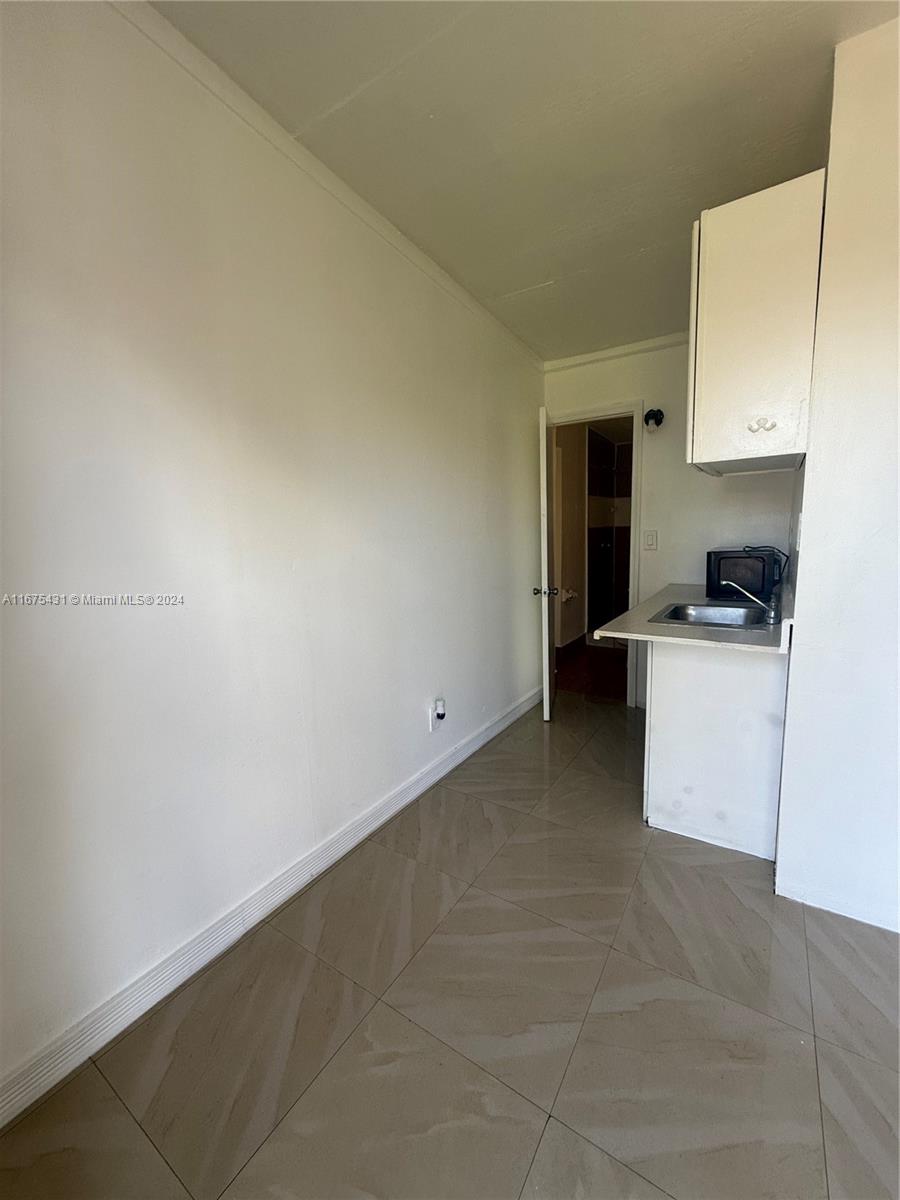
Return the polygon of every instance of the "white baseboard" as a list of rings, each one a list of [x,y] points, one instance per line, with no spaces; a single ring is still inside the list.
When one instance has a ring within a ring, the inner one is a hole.
[[[0,1128],[88,1059],[164,997],[236,942],[244,933],[279,907],[283,902],[331,866],[395,814],[534,705],[541,693],[535,689],[388,794],[171,954],[69,1028],[0,1082]]]

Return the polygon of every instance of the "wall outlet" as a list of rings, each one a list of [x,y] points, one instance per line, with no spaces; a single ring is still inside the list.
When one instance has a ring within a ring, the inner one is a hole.
[[[441,698],[437,698],[428,706],[428,722],[429,732],[434,732],[444,724],[446,713],[445,701]]]
[[[656,551],[658,548],[658,532],[655,530],[645,529],[643,535],[643,549],[650,551]]]

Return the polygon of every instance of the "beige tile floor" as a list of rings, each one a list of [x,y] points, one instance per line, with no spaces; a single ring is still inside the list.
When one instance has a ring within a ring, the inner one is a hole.
[[[884,931],[773,896],[771,863],[645,828],[641,820],[642,723],[633,711],[560,693],[552,726],[535,709],[454,771],[115,1042],[0,1136],[0,1196],[5,1200],[305,1200],[382,1197],[386,1200],[626,1200],[879,1200],[897,1196],[897,938]]]

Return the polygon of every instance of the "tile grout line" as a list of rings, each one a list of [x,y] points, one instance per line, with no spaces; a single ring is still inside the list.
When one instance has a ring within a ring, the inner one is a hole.
[[[601,1151],[614,1161],[668,1196],[670,1195],[627,1163],[621,1160],[583,1134],[574,1129],[553,1113],[576,1050],[580,1041],[595,998],[608,967],[615,946],[610,943],[598,980],[588,1002],[579,1031],[575,1039],[551,1106],[550,1113],[551,1117],[573,1133]],[[649,848],[650,839],[645,846],[643,855],[623,910],[613,941],[617,935],[638,879],[639,874]]]
[[[429,861],[411,855],[402,850],[396,850],[391,846],[385,846],[384,843],[378,842],[383,848],[391,850],[419,866],[424,866],[438,873],[442,873],[459,882],[466,884],[466,890],[473,885],[474,881],[452,872]],[[495,807],[500,807],[509,812],[516,812],[524,819],[531,814],[498,805],[494,802],[453,789],[445,788],[453,794],[477,804],[489,804]],[[502,843],[491,854],[484,866],[480,868],[476,876],[480,875],[507,844],[517,831],[518,826],[506,835]],[[419,797],[382,827],[382,830],[386,828],[420,801],[424,797]],[[368,840],[377,840],[378,833],[371,836]],[[440,919],[442,922],[452,909]],[[454,907],[459,901],[454,901]]]
[[[830,1200],[830,1180],[828,1166],[828,1156],[824,1122],[824,1110],[819,1062],[818,1045],[815,1029],[815,1016],[812,991],[808,936],[806,921],[806,907],[804,903],[801,907],[803,924],[804,944],[807,966],[807,975],[810,998],[810,1011],[812,1028],[812,1036],[818,1100],[823,1160],[823,1170],[825,1178],[826,1200]]]
[[[603,965],[597,979],[595,986],[590,995],[580,1024],[578,1033],[575,1038],[550,1107],[551,1116],[556,1104],[576,1049],[580,1040],[596,994],[607,968],[612,950],[610,946],[604,959]]]
[[[482,1064],[476,1062],[464,1054],[458,1049],[442,1039],[431,1030],[421,1025],[411,1017],[397,1008],[385,998],[389,990],[400,977],[413,963],[421,952],[428,944],[441,925],[445,922],[458,905],[476,884],[472,881],[459,880],[466,883],[466,887],[463,891],[437,923],[428,936],[407,961],[403,965],[398,972],[394,975],[380,994],[375,994],[375,1003],[360,1019],[348,1035],[348,1039],[352,1034],[373,1011],[377,1004],[382,1004],[388,1009],[402,1019],[408,1022],[427,1036],[433,1039],[452,1053],[460,1058],[477,1070],[484,1073],[502,1087],[508,1090],[521,1099],[535,1108],[545,1116],[544,1124],[536,1142],[534,1152],[530,1161],[528,1169],[525,1174],[520,1192],[523,1190],[535,1157],[539,1148],[542,1137],[550,1118],[550,1113],[534,1100],[520,1092],[507,1082],[494,1075],[491,1071]],[[240,1169],[242,1172],[249,1163],[254,1155],[258,1152],[275,1131],[283,1119],[287,1116],[290,1109],[288,1110],[277,1124],[273,1128],[254,1153]],[[298,1103],[302,1096],[315,1081],[328,1064],[332,1061],[334,1054],[323,1066],[316,1076],[292,1104],[291,1109]],[[484,871],[495,856],[503,849],[515,832],[515,829],[497,849],[482,869]],[[230,1186],[240,1172],[240,1170],[226,1186]],[[335,1055],[342,1048],[347,1038],[335,1052]],[[530,910],[521,910],[526,911],[532,916],[540,914],[530,913]],[[571,930],[565,926],[558,927],[566,928],[568,932],[577,932]],[[312,951],[307,952],[312,953],[318,958],[320,957]],[[292,941],[286,933],[282,935],[287,937]],[[555,921],[550,924],[559,925]],[[472,799],[479,799],[475,797],[468,797]],[[410,858],[410,861],[419,861]],[[464,795],[469,795],[466,793],[458,793]],[[494,897],[502,900],[502,897]],[[607,958],[609,949],[607,946]],[[319,960],[325,962],[324,958]],[[411,803],[416,803],[418,799],[416,800]],[[374,995],[370,991],[369,995]],[[523,814],[524,817],[529,814]]]
[[[374,1002],[381,998],[368,987],[355,979],[342,969],[324,958],[298,941],[285,931],[278,927],[273,925],[272,930],[291,945],[314,957],[317,961],[329,969],[334,971],[353,985],[372,997]]]
[[[94,1068],[99,1074],[128,1115],[133,1121],[143,1136],[181,1185],[188,1196],[193,1200],[197,1200],[195,1193],[185,1182],[139,1120],[97,1063],[93,1063]]]
[[[581,930],[575,930],[570,926],[539,913],[535,913],[533,909],[528,909],[525,905],[521,904],[516,901],[509,900],[507,897],[501,896],[478,884],[478,880],[496,856],[495,854],[482,870],[470,886],[477,886],[479,889],[496,898],[512,904],[533,915],[541,917],[569,931],[589,938],[589,939],[607,947],[607,951],[612,950],[612,942],[605,942],[590,934],[586,934]],[[545,820],[545,818],[534,817],[534,808],[544,800],[549,792],[554,787],[566,770],[570,769],[571,765],[585,747],[594,737],[599,732],[599,728],[591,732],[585,740],[553,782],[543,791],[529,811],[523,815],[524,817],[531,816],[536,820]],[[650,840],[649,838],[644,847],[640,862],[633,882],[629,891],[629,895],[626,901],[625,907],[616,929],[616,936],[624,916],[624,912],[627,907],[636,884],[639,873],[650,845]],[[513,831],[509,836],[501,849],[505,847],[517,831]],[[628,853],[631,848],[625,847],[613,847],[614,850],[623,850]],[[565,828],[572,829],[577,832],[578,830],[573,827],[565,826],[560,824],[561,828]],[[547,821],[548,824],[559,824],[558,822]],[[591,774],[590,771],[585,773]],[[496,852],[498,854],[500,850]]]
[[[264,925],[268,924],[267,919],[263,919],[243,933],[238,939],[158,1001],[148,1010],[88,1058],[84,1064],[91,1063],[99,1067],[98,1060],[140,1028],[167,1005],[201,978],[242,946],[244,942],[255,936]]]
[[[574,1128],[557,1115],[551,1113],[551,1119],[557,1122],[570,1132],[585,1141],[588,1145],[601,1152],[618,1164],[645,1182],[665,1196],[670,1197],[670,1200],[678,1200],[678,1198],[640,1172],[632,1165],[618,1158],[582,1132]]]
[[[613,949],[615,940],[634,891],[641,868],[646,857],[647,850],[646,846],[624,906],[613,938],[608,946],[606,956],[595,986],[591,994],[576,1037],[571,1050],[551,1105],[551,1114],[556,1104],[561,1089],[576,1049],[580,1040],[596,994],[607,968]]]
[[[93,1059],[87,1058],[53,1086],[36,1098],[33,1102],[0,1128],[0,1141],[24,1120],[36,1113],[55,1095],[84,1072],[92,1063]]]
[[[275,926],[271,926],[272,931],[284,939],[292,946],[299,949],[315,958],[318,962],[342,976],[372,999],[373,1003],[361,1014],[358,1020],[350,1029],[330,1056],[326,1059],[313,1077],[290,1104],[283,1115],[265,1136],[260,1143],[238,1170],[227,1182],[221,1192],[216,1194],[216,1200],[224,1193],[238,1175],[271,1135],[291,1109],[302,1097],[308,1089],[369,1014],[378,1002],[380,998],[332,964],[327,962]],[[151,1136],[106,1075],[99,1063],[93,1061],[93,1064],[132,1118],[138,1125],[144,1135],[167,1165],[188,1193],[193,1200],[197,1200],[196,1193],[192,1191],[178,1173],[161,1148],[153,1140]],[[206,968],[187,982],[186,986],[195,979],[199,979],[210,968]],[[226,957],[240,943],[237,943],[220,958]],[[262,925],[269,925],[264,920],[253,932],[257,932]],[[141,1025],[154,1014],[148,1014],[148,1017],[141,1021]],[[136,1025],[135,1030],[140,1027]]]
[[[772,1014],[725,993],[720,992],[686,975],[682,975],[668,966],[664,967],[656,963],[643,958],[629,950],[624,950],[613,943],[610,947],[620,954],[655,970],[659,970],[672,977],[696,986],[702,990],[776,1022],[805,1035],[815,1037],[812,1007],[811,988],[810,984],[810,1013],[812,1029],[807,1029]],[[807,952],[807,965],[809,974],[808,949],[806,938],[805,909],[803,913],[804,946]],[[641,865],[642,869],[652,843],[652,839],[647,845]],[[624,919],[624,911],[616,932],[617,937]],[[840,1049],[844,1048],[836,1043],[828,1043],[836,1045]],[[629,900],[626,904],[626,909],[631,899],[629,895]],[[636,876],[635,887],[638,880]]]
[[[522,1200],[527,1183],[539,1151],[550,1120],[550,1116],[548,1113],[538,1138],[532,1155],[525,1172],[522,1184],[517,1195],[518,1200]]]
[[[564,772],[570,767],[571,763],[591,738],[593,735],[592,733],[585,742],[575,750],[571,758],[567,762],[553,782],[547,785],[535,800],[531,808],[526,810],[489,798],[465,791],[463,789],[452,786],[439,781],[431,788],[429,788],[427,792],[411,801],[407,806],[387,821],[369,836],[366,840],[372,841],[376,839],[379,835],[382,832],[399,819],[405,812],[409,811],[412,807],[420,802],[424,797],[426,795],[437,787],[443,787],[447,790],[452,792],[456,795],[463,797],[475,803],[482,804],[489,804],[518,814],[523,819],[518,823],[520,824],[530,816],[533,816],[533,810],[546,796]],[[433,870],[441,872],[467,885],[466,890],[475,885],[476,887],[475,880],[468,880],[461,876],[455,875],[451,872],[434,864],[410,855],[406,854],[402,851],[395,851],[411,861],[430,867]],[[485,863],[479,870],[476,876],[476,880],[480,877],[500,852],[504,849],[511,839],[517,833],[518,825],[504,840],[491,855],[489,859]],[[501,742],[507,735],[507,731],[505,731],[497,736]],[[443,922],[452,910],[451,908],[438,924]],[[453,908],[462,899],[461,895],[458,900],[454,902]],[[324,878],[326,872],[319,878]],[[562,924],[558,922],[552,922],[555,924]],[[570,928],[567,926],[560,926],[564,928]],[[499,899],[505,899],[502,897],[496,897]],[[386,847],[384,848],[392,849],[392,847]],[[522,909],[525,911],[530,911],[532,910]],[[534,818],[538,820],[543,818]],[[482,890],[487,891],[487,889],[479,889]],[[296,895],[302,894],[302,891]],[[292,903],[289,900],[287,904]],[[541,914],[532,914],[536,916]],[[334,870],[333,866],[330,870]],[[451,771],[448,775],[453,773]],[[432,936],[430,933],[429,938]],[[408,961],[411,962],[412,958]],[[402,969],[405,970],[406,966]],[[485,749],[483,747],[479,749]],[[469,760],[463,760],[464,762]],[[458,764],[460,767],[462,764]],[[473,752],[478,753],[479,751]],[[409,963],[406,964],[408,967]]]
[[[430,932],[420,945],[391,978],[385,987],[378,995],[378,1000],[385,1003],[384,997],[393,985],[403,973],[413,962],[429,942],[437,930],[451,914],[469,891],[472,886],[469,882],[447,911],[434,926]]]
[[[808,1038],[814,1036],[812,1031],[793,1024],[726,994],[717,991],[686,976],[680,975],[668,968],[649,961],[618,947],[612,946],[609,948],[618,954],[653,970],[658,971],[672,978],[686,983],[720,999],[774,1022]]]
[[[599,1150],[631,1172],[668,1196],[667,1192],[627,1163],[617,1157],[589,1137],[575,1129],[557,1115],[554,1110],[576,1049],[580,1041],[595,998],[608,967],[613,950],[610,946],[596,985],[592,993],[580,1028],[552,1103],[549,1115],[571,1132]]]
[[[860,1053],[859,1051],[843,1045],[830,1039],[818,1034],[813,1034],[817,1043],[822,1043],[840,1051],[844,1054],[848,1054],[865,1062],[878,1067],[888,1072],[893,1075],[900,1075],[900,1068],[896,1069],[878,1059]]]
[[[222,1190],[216,1194],[215,1200],[219,1200],[252,1160],[263,1148],[278,1128],[337,1055],[343,1048],[347,1042],[371,1013],[379,1001],[378,997],[374,997],[374,1003],[364,1012],[335,1049],[289,1106],[275,1124],[236,1172],[226,1183]],[[373,995],[368,989],[362,988],[369,996]]]
[[[614,948],[616,939],[620,931],[626,913],[631,902],[653,838],[652,829],[651,834],[644,846],[642,856],[627,898],[614,934],[610,944],[611,949]],[[642,817],[642,822],[646,828],[650,828],[646,821]]]
[[[595,986],[588,1001],[585,1017],[590,1008],[593,998],[609,957],[612,947],[608,944],[599,942],[598,940],[562,924],[526,908],[501,896],[498,896],[486,889],[479,886],[477,880],[486,870],[495,857],[502,851],[517,831],[513,830],[504,841],[491,856],[479,873],[475,881],[467,881],[467,886],[465,890],[457,899],[448,911],[437,924],[425,940],[393,978],[379,997],[380,1002],[384,1004],[393,1011],[442,1044],[454,1053],[457,1054],[479,1070],[483,1071],[503,1086],[508,1088],[523,1099],[532,1104],[547,1115],[548,1121],[552,1112],[545,1109],[530,1098],[524,1095],[505,1081],[496,1076],[483,1065],[469,1058],[460,1051],[446,1042],[431,1031],[420,1024],[407,1014],[396,1008],[390,1002],[385,999],[387,993],[393,985],[400,977],[414,962],[423,949],[426,947],[442,924],[446,921],[456,907],[473,888],[493,897],[505,903],[509,903],[532,916],[536,917],[540,920],[546,920],[553,925],[581,937],[586,937],[592,942],[605,947],[606,951],[606,957],[604,960],[604,965],[598,977],[598,985]],[[535,802],[537,805],[549,789],[554,785],[550,784]],[[568,1062],[571,1058],[571,1052],[569,1058],[562,1074],[560,1085],[568,1067]],[[580,1030],[573,1044],[573,1052],[578,1039],[580,1035]],[[535,1150],[535,1156],[540,1143],[540,1137]],[[522,1186],[523,1190],[527,1179],[527,1173]],[[557,1092],[551,1105],[551,1109],[559,1090],[557,1087]],[[522,813],[523,817],[527,817],[531,813]],[[477,800],[481,798],[472,796],[471,799]],[[575,757],[581,751],[579,750],[575,752]],[[584,1019],[583,1017],[581,1026],[583,1029]],[[468,795],[468,793],[458,793],[461,794]],[[543,1130],[541,1136],[543,1136]]]
[[[559,1121],[559,1117],[553,1117],[553,1110],[576,1048],[580,1039],[596,993],[607,967],[613,948],[612,943],[605,943],[570,927],[545,916],[534,912],[524,906],[497,895],[486,888],[480,886],[477,881],[497,855],[504,849],[516,832],[515,829],[494,853],[476,877],[476,881],[470,881],[467,888],[441,920],[426,940],[413,955],[380,997],[380,1001],[393,1011],[436,1040],[479,1070],[483,1071],[496,1081],[539,1109],[546,1114],[546,1119],[527,1169],[518,1195],[521,1200],[532,1168],[548,1125],[551,1118]],[[412,964],[456,906],[469,892],[473,887],[505,903],[509,903],[532,916],[536,916],[541,920],[546,920],[555,925],[579,936],[585,937],[599,945],[603,945],[606,951],[604,961],[597,982],[588,999],[578,1032],[573,1042],[571,1050],[549,1109],[546,1110],[529,1097],[525,1096],[507,1082],[496,1076],[482,1064],[471,1059],[455,1047],[446,1042],[432,1031],[421,1025],[407,1014],[396,1008],[384,998],[392,985]],[[588,736],[557,777],[539,796],[531,810],[527,813],[523,813],[523,818],[533,814],[533,810],[546,796],[564,772],[571,766],[571,762],[592,739],[595,733]],[[639,864],[614,935],[616,936],[636,885],[639,873],[647,854],[650,843],[649,838],[643,848]],[[616,1158],[598,1145],[598,1149],[625,1168],[655,1187],[657,1186],[627,1164]],[[584,1137],[561,1121],[559,1122],[577,1136]],[[589,1139],[583,1139],[592,1145],[596,1145]],[[473,796],[469,798],[479,800],[483,798]],[[470,795],[461,792],[459,794]],[[562,828],[571,828],[566,826]]]
[[[493,1073],[490,1069],[470,1058],[460,1050],[426,1027],[382,997],[378,1001],[396,1015],[411,1024],[418,1030],[438,1043],[453,1054],[463,1060],[478,1071],[486,1075],[503,1087],[540,1112],[544,1117],[549,1119],[551,1113],[539,1103]]]

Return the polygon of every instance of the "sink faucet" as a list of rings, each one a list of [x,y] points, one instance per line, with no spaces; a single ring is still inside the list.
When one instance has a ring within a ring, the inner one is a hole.
[[[740,592],[750,600],[764,609],[765,613],[765,623],[771,626],[780,622],[780,606],[777,593],[774,589],[767,604],[763,601],[733,581],[723,580],[723,586],[731,586]]]

